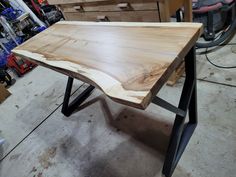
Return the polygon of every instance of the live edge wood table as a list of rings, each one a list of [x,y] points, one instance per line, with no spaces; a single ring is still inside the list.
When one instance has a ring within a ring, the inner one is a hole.
[[[66,20],[73,21],[108,21],[113,22],[117,21],[128,22],[169,22],[172,15],[176,14],[177,20],[178,21],[192,22],[192,0],[47,0],[50,4],[58,6],[62,12]],[[176,69],[173,73],[169,79],[168,84],[169,85],[173,86],[182,75],[184,72],[184,63],[181,63]],[[180,11],[178,10],[184,7],[184,19],[181,19]]]
[[[141,109],[145,109],[151,102],[175,113],[176,115],[165,159],[162,173],[167,177],[171,176],[177,164],[197,125],[196,70],[195,55],[195,49],[194,45],[202,31],[202,25],[195,23],[142,23],[108,22],[76,22],[64,21],[56,24],[27,41],[13,50],[16,55],[22,56],[30,59],[38,64],[60,72],[69,76],[62,108],[62,113],[67,116],[70,116],[76,108],[82,104],[89,96],[94,88],[101,89],[108,97],[117,102],[129,106]],[[158,97],[156,95],[183,58],[185,58],[186,76],[178,107],[177,107]],[[70,95],[74,77],[91,85],[76,98],[69,104]],[[184,123],[188,111],[189,123]]]

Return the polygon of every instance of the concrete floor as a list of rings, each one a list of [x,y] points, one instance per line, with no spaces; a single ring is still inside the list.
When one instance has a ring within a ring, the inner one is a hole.
[[[174,118],[173,114],[161,108],[151,104],[146,111],[142,111],[123,106],[113,102],[104,96],[97,89],[91,96],[81,111],[74,114],[69,118],[64,116],[60,113],[67,77],[42,67],[38,67],[18,80],[16,84],[9,89],[12,94],[0,107],[0,136],[7,140],[0,150],[0,177],[160,177],[162,168],[165,152]],[[216,68],[208,63],[204,56],[198,56],[197,66],[198,70],[198,106],[199,124],[172,177],[236,177],[236,122],[235,118],[236,112],[236,69],[226,70]],[[214,62],[226,65],[236,65],[236,54],[231,52],[232,46],[226,46],[209,55]],[[173,103],[177,104],[183,82],[183,78],[173,87],[165,86],[158,95]],[[77,80],[74,87],[73,97],[88,86]],[[230,42],[236,42],[235,38]]]

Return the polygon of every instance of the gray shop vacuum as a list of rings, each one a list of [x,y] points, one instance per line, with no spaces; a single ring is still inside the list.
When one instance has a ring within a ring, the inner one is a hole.
[[[235,14],[236,8],[236,0],[192,0],[193,14],[193,21],[203,23],[204,27],[204,32],[202,36],[204,38],[204,42],[197,42],[196,46],[199,48],[207,48],[217,46],[223,43],[224,43],[235,33],[236,29],[236,12]]]

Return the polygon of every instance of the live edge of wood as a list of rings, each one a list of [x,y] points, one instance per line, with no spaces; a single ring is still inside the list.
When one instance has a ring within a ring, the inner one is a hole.
[[[27,58],[41,65],[81,80],[97,87],[113,100],[119,103],[134,107],[141,109],[145,109],[149,104],[153,98],[169,78],[171,74],[182,61],[186,54],[195,43],[202,32],[202,24],[196,23],[160,23],[108,22],[77,22],[63,21],[56,24],[27,41],[13,50],[14,54]]]

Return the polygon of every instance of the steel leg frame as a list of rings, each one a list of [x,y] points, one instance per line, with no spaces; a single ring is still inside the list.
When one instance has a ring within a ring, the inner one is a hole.
[[[162,99],[158,97],[154,97],[151,102],[175,113],[176,115],[169,142],[168,148],[167,150],[163,168],[162,173],[167,177],[171,177],[190,139],[197,125],[197,101],[196,78],[196,66],[195,49],[194,45],[188,53],[185,58],[185,65],[186,77],[183,88],[178,107],[176,107]],[[68,80],[63,103],[62,109],[62,113],[66,116],[70,116],[74,111],[78,107],[89,97],[94,88],[95,87],[91,86],[91,85],[70,103],[69,104],[70,99],[71,91],[73,83],[73,78],[69,77]],[[185,120],[188,111],[189,122],[185,124]]]
[[[94,89],[95,87],[90,85],[87,89],[86,89],[77,97],[70,103],[69,104],[71,93],[72,86],[73,84],[73,80],[75,80],[71,77],[68,77],[68,80],[66,89],[64,97],[64,99],[61,112],[66,116],[69,117],[75,110],[76,109],[89,97],[91,93]]]
[[[185,65],[186,77],[182,92],[179,103],[178,108],[177,108],[161,99],[156,96],[152,101],[153,103],[165,108],[166,109],[176,113],[176,117],[174,123],[171,134],[168,147],[166,154],[163,168],[162,173],[167,177],[171,177],[188,143],[197,125],[197,105],[196,74],[196,65],[195,50],[194,46],[189,52],[185,58]],[[185,124],[185,119],[187,115],[188,111],[189,122]]]

